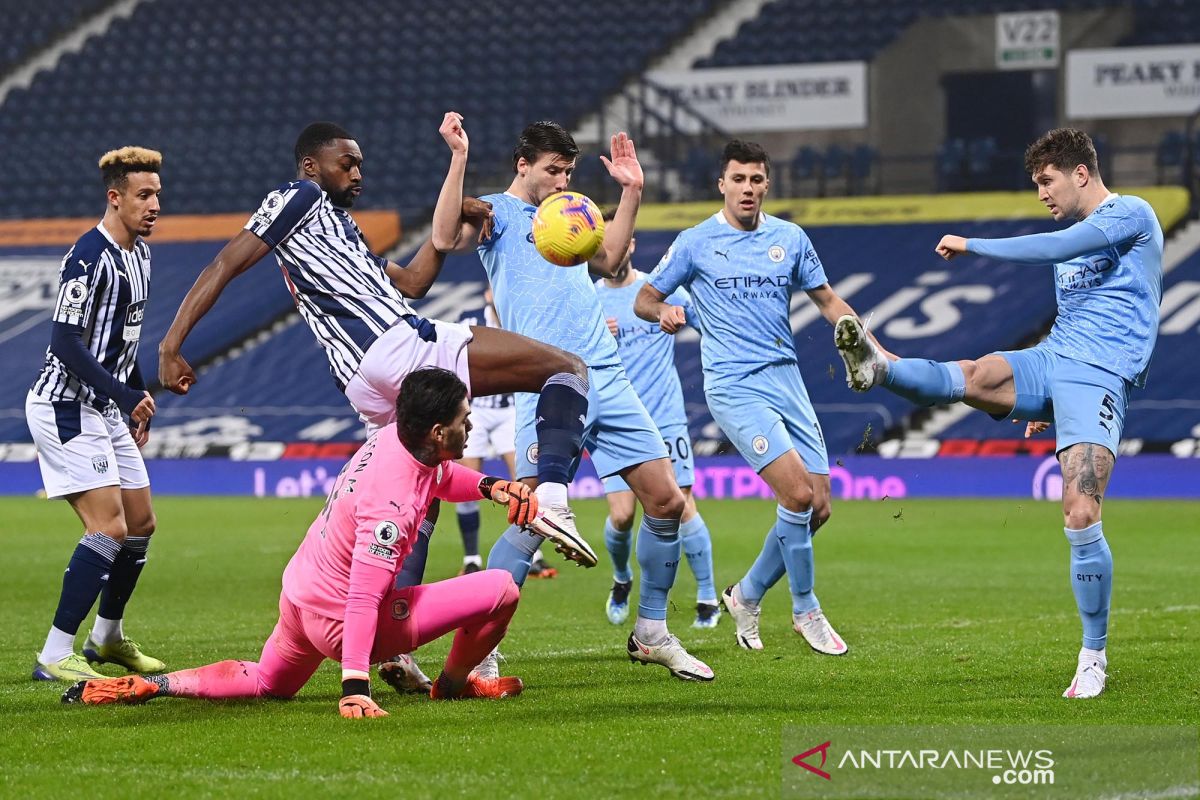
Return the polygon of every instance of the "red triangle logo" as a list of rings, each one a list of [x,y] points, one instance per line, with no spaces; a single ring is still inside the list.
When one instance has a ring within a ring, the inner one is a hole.
[[[810,749],[794,757],[791,761],[798,766],[801,767],[826,780],[831,780],[831,775],[822,769],[826,762],[828,749],[831,744],[831,740]],[[811,756],[819,752],[820,754],[820,766],[813,766],[804,760]]]

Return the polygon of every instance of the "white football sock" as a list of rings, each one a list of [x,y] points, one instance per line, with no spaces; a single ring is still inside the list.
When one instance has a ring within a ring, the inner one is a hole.
[[[540,505],[548,506],[564,506],[568,504],[567,487],[564,483],[540,483],[535,490]]]
[[[57,663],[74,652],[75,635],[66,633],[52,626],[49,632],[44,646],[38,657],[40,663],[50,665]]]
[[[92,641],[99,645],[106,645],[120,642],[124,638],[122,620],[109,620],[97,615],[91,631]]]
[[[658,645],[667,639],[669,634],[665,620],[653,620],[645,618],[639,615],[635,623],[634,636],[645,644],[650,645]]]

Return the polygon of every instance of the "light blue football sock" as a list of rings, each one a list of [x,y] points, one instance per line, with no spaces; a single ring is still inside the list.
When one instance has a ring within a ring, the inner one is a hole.
[[[499,568],[509,572],[518,586],[522,586],[529,572],[532,559],[543,538],[510,524],[490,551],[487,565],[488,569]]]
[[[681,523],[679,530],[683,552],[697,583],[697,601],[715,605],[717,596],[713,578],[712,546],[710,534],[701,515],[697,514],[686,522]]]
[[[922,406],[940,405],[962,400],[965,393],[965,378],[961,366],[955,362],[936,362],[924,359],[904,358],[889,362],[888,372],[883,385],[894,393]]]
[[[1070,571],[1072,586],[1083,627],[1083,647],[1098,650],[1105,649],[1111,598],[1113,566],[1111,552],[1102,532],[1102,523],[1098,522],[1082,530],[1063,529],[1071,547]]]
[[[814,559],[809,525],[812,514],[811,508],[803,512],[795,512],[778,505],[775,532],[780,545],[792,596],[793,614],[807,613],[820,607],[814,592]]]
[[[632,574],[629,560],[632,549],[633,535],[632,530],[621,531],[614,527],[611,517],[606,517],[604,533],[606,546],[614,567],[614,580],[623,583],[628,583],[632,581]]]
[[[662,519],[643,514],[636,542],[636,554],[640,570],[638,615],[649,620],[666,620],[668,596],[676,576],[681,550],[678,519]]]
[[[779,541],[776,535],[775,525],[765,535],[763,547],[755,561],[739,584],[743,599],[753,605],[757,605],[768,590],[784,576],[786,572]]]

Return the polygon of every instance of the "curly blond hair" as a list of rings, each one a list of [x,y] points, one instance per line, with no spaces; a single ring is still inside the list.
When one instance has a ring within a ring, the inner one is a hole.
[[[149,172],[158,173],[161,167],[163,158],[160,152],[146,148],[134,146],[127,146],[106,152],[99,160],[98,165],[107,188],[123,189],[127,182],[127,174],[134,172]]]

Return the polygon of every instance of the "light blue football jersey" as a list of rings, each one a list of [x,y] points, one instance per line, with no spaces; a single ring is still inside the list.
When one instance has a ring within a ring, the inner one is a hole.
[[[1055,265],[1058,315],[1045,344],[1060,355],[1110,370],[1139,386],[1144,386],[1157,337],[1162,289],[1163,233],[1151,205],[1135,196],[1115,196],[1106,200],[1080,223],[1095,226],[1106,236],[1109,248]]]
[[[650,323],[636,316],[634,306],[635,298],[648,277],[635,270],[635,280],[627,286],[616,288],[607,287],[602,280],[594,283],[606,319],[615,317],[618,327],[616,339],[621,361],[635,390],[658,427],[662,429],[687,423],[683,394],[674,359],[674,335],[663,333],[658,323]],[[685,308],[690,323],[695,324],[690,297],[681,287],[666,299],[668,303]]]
[[[668,296],[682,285],[689,291],[702,338],[701,351],[706,387],[719,386],[736,381],[768,365],[798,363],[790,320],[790,306],[793,289],[812,290],[828,282],[820,260],[806,233],[793,223],[765,214],[755,231],[740,231],[729,224],[720,210],[709,219],[680,233],[649,278],[649,285]]]
[[[477,247],[492,287],[496,306],[503,328],[552,345],[579,356],[590,368],[620,364],[616,342],[607,329],[599,301],[585,265],[567,268],[557,266],[543,259],[533,244],[532,220],[537,208],[506,192],[481,198],[493,205],[494,228],[491,236]]]

